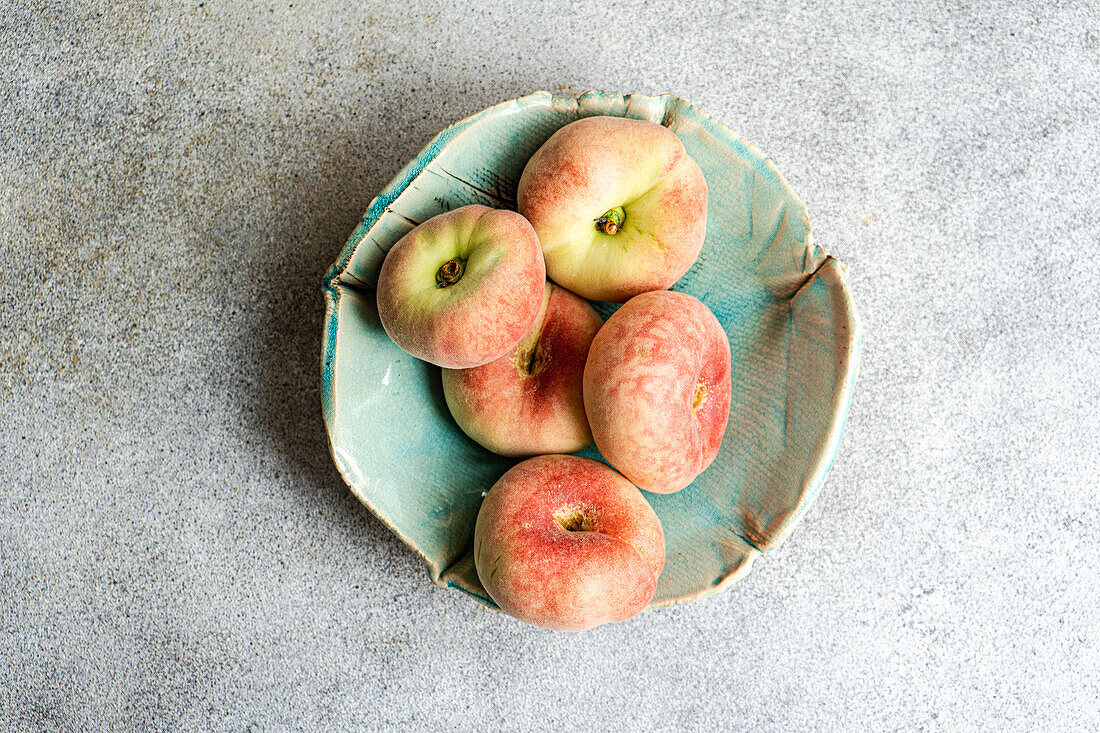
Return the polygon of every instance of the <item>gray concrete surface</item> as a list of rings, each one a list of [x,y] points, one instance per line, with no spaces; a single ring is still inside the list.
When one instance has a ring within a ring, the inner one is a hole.
[[[1100,14],[1086,3],[744,3],[631,3],[487,4],[474,11],[437,3],[205,2],[178,4],[0,2],[0,722],[2,730],[579,729],[622,730],[1095,730],[1100,728],[1100,217]],[[322,275],[373,195],[442,126],[491,104],[538,89],[675,92],[719,117],[770,154],[809,206],[819,243],[848,263],[866,331],[863,367],[843,447],[818,501],[788,541],[725,594],[574,637],[528,628],[428,582],[422,564],[346,492],[327,455],[317,387]]]

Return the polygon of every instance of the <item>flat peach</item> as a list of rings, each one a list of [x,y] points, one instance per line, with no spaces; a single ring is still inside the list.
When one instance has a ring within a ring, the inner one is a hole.
[[[393,246],[383,262],[377,285],[378,313],[384,329],[400,348],[420,359],[446,368],[467,368],[485,364],[512,350],[530,327],[542,306],[545,268],[538,238],[528,222],[517,213],[473,204],[434,217],[414,228]]]
[[[584,402],[595,442],[603,456],[639,488],[658,493],[672,493],[685,487],[715,459],[730,415],[730,349],[727,335],[712,312],[693,296],[671,291],[654,291],[634,297],[611,316],[593,341],[584,373]]]
[[[527,163],[517,186],[517,210],[530,220],[542,243],[549,278],[587,299],[621,302],[640,293],[670,286],[694,264],[705,238],[707,214],[707,185],[700,168],[687,154],[678,136],[667,127],[647,121],[598,115],[578,120],[556,131]]]
[[[607,622],[626,620],[644,609],[652,598],[664,561],[664,536],[659,520],[639,490],[613,469],[598,461],[572,456],[552,455],[533,458],[512,467],[489,491],[480,510],[475,528],[474,557],[478,576],[489,595],[503,611],[522,620],[551,629],[577,631]]]

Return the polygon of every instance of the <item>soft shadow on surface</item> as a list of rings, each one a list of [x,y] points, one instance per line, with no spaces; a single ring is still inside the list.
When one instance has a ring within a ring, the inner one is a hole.
[[[458,90],[458,84],[438,89],[431,97],[462,100],[460,107],[426,114],[422,95],[406,88],[393,90],[375,89],[361,105],[367,112],[353,119],[327,125],[321,121],[291,130],[274,131],[273,147],[282,147],[273,182],[276,207],[270,226],[271,239],[263,245],[272,266],[257,294],[257,307],[263,315],[255,341],[260,347],[260,378],[254,396],[258,432],[277,446],[291,464],[309,504],[318,503],[337,514],[341,524],[357,524],[370,514],[344,483],[332,461],[320,402],[320,365],[324,304],[320,283],[373,198],[416,153],[447,125],[509,97],[478,98]],[[399,547],[401,542],[376,520],[368,520],[374,536]],[[433,384],[433,395],[445,412],[440,385]]]

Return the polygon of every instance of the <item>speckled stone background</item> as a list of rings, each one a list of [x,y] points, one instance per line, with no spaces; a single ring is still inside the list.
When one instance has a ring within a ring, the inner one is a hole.
[[[1100,720],[1100,13],[1087,3],[718,3],[488,3],[475,10],[427,2],[206,3],[0,3],[0,728],[7,730],[559,729],[644,730],[1098,730]],[[522,625],[428,582],[422,563],[351,497],[330,462],[319,406],[320,278],[374,194],[442,127],[483,107],[539,89],[581,91],[591,88],[678,94],[717,116],[769,153],[808,205],[819,243],[848,263],[865,330],[863,366],[841,452],[817,502],[791,537],[728,593],[580,635],[558,635]]]

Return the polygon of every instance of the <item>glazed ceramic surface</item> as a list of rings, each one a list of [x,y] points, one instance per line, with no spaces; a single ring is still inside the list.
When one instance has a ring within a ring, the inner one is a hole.
[[[759,554],[780,544],[815,497],[837,451],[858,365],[859,328],[843,265],[814,245],[805,207],[762,152],[705,113],[676,97],[588,93],[576,100],[540,92],[490,108],[444,130],[376,197],[323,282],[326,307],[322,363],[323,409],[334,461],[355,495],[426,561],[433,582],[458,588],[492,606],[475,573],[470,554],[475,519],[485,491],[516,461],[491,454],[464,436],[450,416],[443,398],[439,369],[406,355],[389,340],[378,319],[373,286],[387,250],[414,225],[444,211],[473,203],[514,209],[515,186],[529,156],[557,129],[583,116],[612,115],[651,120],[673,129],[703,171],[709,186],[707,237],[698,261],[673,288],[697,296],[713,310],[728,334],[732,352],[732,398],[729,424],[716,462],[683,491],[669,495],[645,494],[663,523],[668,557],[652,605],[666,605],[705,596],[740,578]],[[605,318],[617,306],[595,304]],[[601,457],[593,447],[581,454]]]

